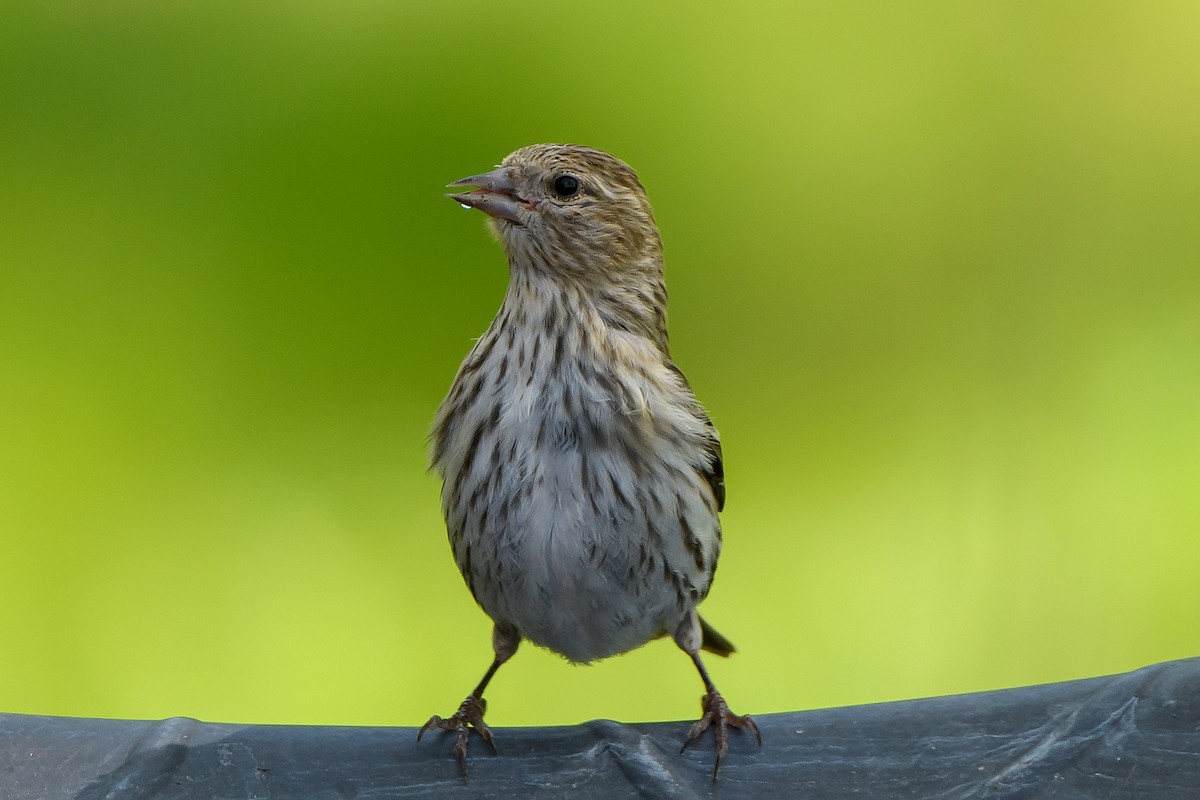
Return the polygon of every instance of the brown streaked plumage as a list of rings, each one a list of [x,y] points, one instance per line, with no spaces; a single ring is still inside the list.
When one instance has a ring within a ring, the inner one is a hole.
[[[442,504],[455,559],[473,596],[494,622],[494,661],[481,681],[451,718],[432,717],[423,727],[456,731],[455,753],[465,778],[470,728],[491,744],[482,693],[497,670],[526,638],[575,662],[589,662],[631,650],[656,637],[669,634],[692,659],[704,683],[703,714],[685,738],[685,749],[712,725],[715,741],[714,781],[727,751],[727,727],[759,731],[750,717],[733,715],[700,661],[700,649],[727,656],[735,648],[695,611],[710,589],[722,543],[718,516],[726,496],[719,436],[669,352],[661,240],[644,190],[632,168],[602,150],[570,145],[533,145],[514,152],[494,171],[455,182],[453,200],[485,212],[507,255],[511,279],[501,310],[464,361],[436,417],[432,434],[432,464],[443,478]]]

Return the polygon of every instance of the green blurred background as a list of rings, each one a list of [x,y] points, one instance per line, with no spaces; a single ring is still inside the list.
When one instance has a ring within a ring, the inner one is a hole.
[[[445,182],[490,168],[512,149],[535,141],[572,141],[610,149],[640,170],[667,246],[673,349],[723,434],[729,477],[725,556],[704,612],[742,651],[711,670],[736,710],[759,713],[997,688],[1114,672],[1199,653],[1200,637],[1200,7],[1193,2],[921,3],[349,3],[5,2],[0,18],[0,711],[262,722],[413,725],[454,708],[490,661],[489,622],[469,598],[450,556],[424,448],[428,423],[461,358],[499,305],[507,272],[481,217],[441,198]],[[527,645],[489,691],[493,724],[693,718],[702,688],[685,656],[663,640],[594,667],[575,667]]]

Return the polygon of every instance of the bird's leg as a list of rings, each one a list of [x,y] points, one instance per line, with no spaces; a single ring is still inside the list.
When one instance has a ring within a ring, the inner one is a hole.
[[[483,720],[487,705],[482,693],[487,684],[503,662],[497,657],[492,663],[481,682],[467,697],[449,719],[434,715],[419,729],[417,736],[418,742],[427,730],[434,728],[457,733],[453,752],[465,781],[467,774],[467,751],[470,732],[472,728],[497,752],[490,729]]]
[[[417,736],[418,742],[427,730],[432,728],[455,732],[456,738],[453,753],[459,765],[462,777],[466,780],[468,775],[467,754],[470,731],[472,727],[489,746],[498,753],[490,729],[482,720],[488,705],[482,694],[500,666],[514,654],[520,641],[520,635],[513,629],[496,624],[493,633],[493,643],[495,658],[481,680],[449,719],[434,715],[419,729]]]
[[[755,733],[757,744],[761,747],[762,739],[758,728],[750,715],[736,715],[729,708],[725,700],[716,688],[701,661],[698,652],[693,651],[688,654],[693,661],[706,687],[706,694],[701,698],[702,716],[692,725],[681,749],[681,753],[700,738],[711,725],[714,734],[715,758],[712,779],[715,783],[725,755],[728,751],[728,727],[749,729]]]

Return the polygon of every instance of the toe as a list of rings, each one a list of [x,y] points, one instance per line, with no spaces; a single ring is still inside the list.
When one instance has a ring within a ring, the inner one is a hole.
[[[455,733],[455,742],[452,752],[458,764],[462,778],[465,782],[468,777],[468,750],[471,731],[475,730],[483,740],[491,746],[493,752],[497,752],[492,733],[483,720],[483,715],[486,709],[486,700],[470,695],[449,719],[435,715],[418,730],[418,742],[426,731],[434,728]]]
[[[684,752],[686,749],[699,740],[702,735],[710,726],[713,720],[713,715],[706,713],[698,720],[692,724],[681,748],[680,753]]]
[[[711,727],[713,735],[714,755],[713,779],[715,783],[729,749],[729,728],[748,729],[754,732],[757,742],[761,747],[761,735],[756,724],[749,715],[741,716],[732,713],[723,697],[718,692],[709,692],[702,700],[703,715],[692,725],[681,749],[681,753],[696,741]]]
[[[432,728],[447,729],[447,721],[440,717],[441,716],[434,715],[420,728],[417,734],[417,741],[419,742],[426,731]]]

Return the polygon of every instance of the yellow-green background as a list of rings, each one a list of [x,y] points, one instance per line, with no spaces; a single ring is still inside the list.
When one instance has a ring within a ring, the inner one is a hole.
[[[725,554],[705,613],[742,651],[711,669],[735,709],[757,713],[987,689],[1121,671],[1200,652],[1200,5],[1189,2],[504,3],[450,2],[50,2],[5,2],[0,29],[0,711],[289,723],[414,724],[454,708],[490,660],[489,623],[473,604],[450,558],[424,448],[427,424],[461,358],[497,308],[507,273],[481,218],[441,198],[445,182],[489,168],[518,145],[574,140],[614,151],[642,172],[666,240],[674,353],[723,432],[728,473]],[[691,718],[702,688],[686,658],[666,641],[586,669],[526,646],[488,693],[495,724]]]

